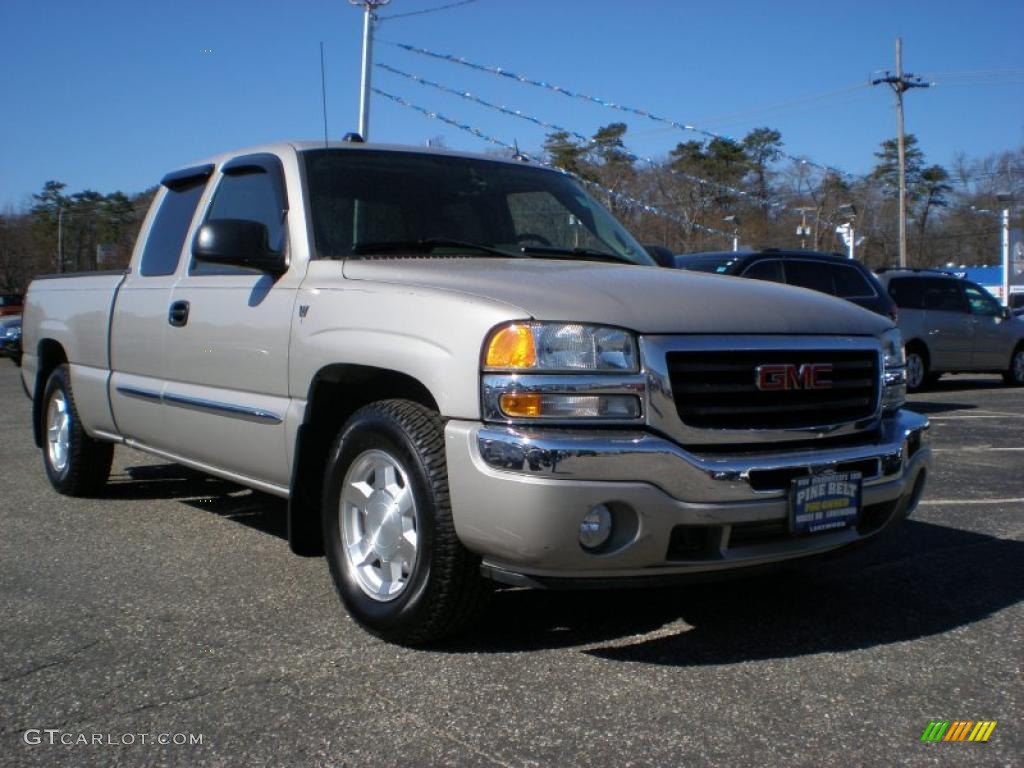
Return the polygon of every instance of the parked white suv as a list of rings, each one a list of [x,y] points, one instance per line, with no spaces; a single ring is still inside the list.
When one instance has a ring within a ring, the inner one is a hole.
[[[963,372],[990,372],[1003,374],[1006,384],[1024,386],[1024,322],[977,284],[940,271],[899,269],[879,271],[879,279],[899,308],[898,324],[904,340],[907,360],[907,386],[912,392],[933,383],[944,373]]]

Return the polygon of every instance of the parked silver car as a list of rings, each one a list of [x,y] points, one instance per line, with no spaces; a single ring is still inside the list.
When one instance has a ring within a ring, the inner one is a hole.
[[[1002,305],[981,286],[947,273],[933,270],[880,270],[879,279],[899,308],[898,326],[903,336],[906,352],[908,390],[917,390],[937,380],[944,372],[985,372],[1002,373],[1007,384],[1019,386],[1024,385],[1024,321]]]

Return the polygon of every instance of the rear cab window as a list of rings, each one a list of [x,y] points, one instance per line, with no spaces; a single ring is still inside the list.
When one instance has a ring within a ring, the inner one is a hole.
[[[162,182],[166,192],[147,235],[140,261],[139,273],[144,277],[165,276],[175,274],[195,211],[205,189],[208,178],[212,171],[213,166],[202,166],[170,174]]]

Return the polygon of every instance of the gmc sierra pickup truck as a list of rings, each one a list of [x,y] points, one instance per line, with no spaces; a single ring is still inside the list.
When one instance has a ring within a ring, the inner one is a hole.
[[[830,553],[876,537],[911,514],[922,494],[930,456],[927,419],[905,410],[905,362],[899,333],[888,319],[823,294],[777,284],[658,268],[633,237],[568,175],[527,162],[350,142],[275,144],[222,155],[165,175],[142,228],[128,271],[37,279],[28,290],[24,319],[24,383],[34,398],[33,425],[51,484],[63,495],[101,494],[118,443],[288,499],[288,544],[299,554],[324,554],[343,604],[364,628],[392,642],[415,644],[443,637],[471,623],[492,581],[530,587],[654,585],[699,574],[765,566]]]

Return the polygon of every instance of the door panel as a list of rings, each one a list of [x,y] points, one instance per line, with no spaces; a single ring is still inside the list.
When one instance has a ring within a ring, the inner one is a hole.
[[[294,268],[277,277],[240,266],[202,262],[190,257],[188,267],[173,289],[164,312],[175,310],[165,336],[164,353],[167,369],[164,399],[167,436],[173,452],[219,468],[266,482],[287,486],[290,470],[285,447],[284,418],[288,409],[288,354],[291,319],[301,275]],[[266,248],[287,253],[287,202],[280,160],[275,155],[261,154],[235,158],[224,165],[205,220],[238,219],[257,222],[266,228]]]
[[[137,267],[127,277],[117,293],[111,321],[111,348],[109,394],[114,418],[119,433],[157,448],[168,448],[161,397],[165,379],[164,337],[167,327],[167,310],[188,235],[191,229],[198,205],[212,171],[212,166],[202,166],[167,175],[141,232],[139,242],[142,249],[136,256]]]
[[[974,329],[968,307],[958,280],[943,278],[924,278],[922,299],[924,311],[925,334],[931,354],[931,367],[933,371],[953,371],[970,369]]]
[[[288,349],[290,324],[297,288],[285,276],[275,283],[266,275],[193,275],[184,277],[175,288],[170,302],[189,302],[188,322],[178,327],[167,326],[165,353],[168,374],[165,395],[168,440],[177,453],[227,470],[274,483],[287,484],[290,470],[285,458],[283,421],[288,405]]]
[[[973,338],[972,368],[976,370],[1002,370],[1007,368],[1012,348],[1015,342],[1011,327],[1002,315],[1002,308],[992,296],[975,284],[965,282],[963,287],[970,309],[974,329]]]

